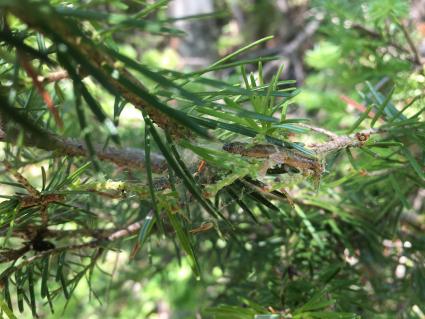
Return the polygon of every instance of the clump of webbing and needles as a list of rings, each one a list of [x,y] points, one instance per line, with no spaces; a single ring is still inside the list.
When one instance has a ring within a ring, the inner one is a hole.
[[[245,136],[241,141],[240,135],[224,133],[224,143],[221,151],[197,147],[190,148],[216,167],[221,168],[220,173],[226,171],[215,184],[206,186],[206,195],[212,196],[223,188],[239,181],[246,182],[247,177],[251,182],[256,183],[257,190],[270,194],[279,191],[285,195],[289,203],[293,204],[292,200],[285,190],[291,184],[297,183],[301,180],[311,179],[317,192],[324,169],[324,161],[312,150],[304,147],[302,143],[289,142],[289,136],[310,131],[309,126],[303,123],[307,119],[287,119],[287,109],[290,101],[298,92],[292,81],[281,81],[282,66],[269,82],[265,85],[262,73],[262,66],[260,62],[257,75],[251,74],[247,75],[243,66],[242,75],[245,88],[250,94],[224,98],[225,105],[222,110],[215,110],[214,116],[226,121],[231,121],[228,126],[235,125],[234,131],[250,137],[248,140]],[[266,179],[266,175],[286,173],[272,180]],[[229,167],[226,162],[233,163]],[[228,159],[225,154],[232,157]]]
[[[316,187],[316,189],[319,185],[321,176],[324,170],[324,166],[322,161],[315,157],[306,155],[296,150],[286,148],[281,146],[269,144],[255,144],[251,145],[247,143],[237,142],[231,142],[233,143],[228,143],[223,146],[223,150],[231,153],[238,154],[247,157],[263,159],[265,160],[263,165],[259,172],[259,177],[264,177],[269,169],[273,169],[274,167],[283,165],[285,171],[289,171],[293,168],[299,171],[306,176],[312,176]]]
[[[320,179],[324,171],[324,165],[323,160],[313,156],[308,156],[299,151],[272,144],[253,144],[238,142],[232,142],[224,145],[223,150],[234,154],[238,154],[244,157],[258,159],[262,159],[263,163],[258,172],[257,177],[263,179],[269,170],[273,171],[273,170],[287,172],[290,174],[300,174],[307,177],[312,177],[315,188],[317,191],[320,184]],[[282,188],[279,190],[284,193],[291,205],[293,202],[288,193]],[[272,191],[273,187],[269,187],[265,183],[262,190],[267,191]]]

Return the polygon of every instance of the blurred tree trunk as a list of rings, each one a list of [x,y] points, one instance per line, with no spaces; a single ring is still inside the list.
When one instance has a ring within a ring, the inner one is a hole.
[[[176,26],[186,32],[187,36],[178,40],[177,45],[177,49],[184,59],[184,64],[196,68],[202,67],[208,65],[211,61],[215,59],[217,55],[215,45],[216,40],[218,36],[218,30],[214,19],[202,19],[204,20],[186,21],[184,20],[176,22]],[[214,11],[213,0],[175,0],[170,3],[169,10],[169,15],[174,18],[210,13]]]
[[[419,33],[422,37],[420,44],[419,42],[418,50],[422,57],[425,57],[425,0],[414,0],[413,2],[412,0],[411,12],[411,16],[419,32]]]

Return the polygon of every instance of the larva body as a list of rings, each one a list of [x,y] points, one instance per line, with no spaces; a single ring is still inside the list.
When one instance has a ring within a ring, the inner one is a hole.
[[[224,144],[223,149],[228,152],[242,155],[248,157],[268,159],[271,164],[285,164],[294,168],[304,171],[308,170],[313,171],[315,177],[320,177],[323,172],[323,166],[319,160],[308,157],[297,151],[269,144],[261,144],[250,146],[248,144],[239,142]]]

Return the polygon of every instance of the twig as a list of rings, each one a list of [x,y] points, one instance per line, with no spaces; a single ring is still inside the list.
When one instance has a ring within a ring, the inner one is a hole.
[[[282,54],[288,55],[294,53],[305,43],[307,39],[314,35],[319,28],[323,18],[322,16],[318,17],[317,17],[308,23],[307,24],[305,28],[300,32],[297,35],[291,42],[283,48],[280,52]]]
[[[415,61],[418,65],[422,65],[422,63],[419,52],[412,39],[404,24],[401,22],[398,23],[398,24],[409,45],[410,48],[414,56]]]
[[[329,138],[334,139],[338,137],[338,135],[332,132],[325,129],[309,125],[309,124],[302,123],[298,123],[298,126],[304,127],[311,130],[312,131],[325,135]]]
[[[143,150],[136,148],[128,148],[120,149],[112,147],[105,148],[101,145],[95,145],[94,147],[96,155],[100,160],[112,162],[118,166],[126,168],[138,169],[141,170],[145,168],[145,153]],[[70,139],[63,139],[63,146],[62,150],[66,155],[73,156],[88,156],[88,152],[85,143],[78,140]],[[151,159],[152,170],[155,172],[163,172],[165,167],[165,160],[163,156],[152,152]]]
[[[374,30],[370,29],[369,29],[363,25],[357,24],[352,24],[351,28],[361,33],[363,33],[363,35],[366,35],[373,39],[380,39],[386,41],[388,45],[393,47],[396,49],[405,53],[410,53],[407,49],[400,45],[394,42],[390,41],[389,41],[383,37],[384,36]]]
[[[40,192],[32,186],[28,180],[21,174],[16,170],[13,167],[7,160],[3,160],[3,164],[8,172],[13,175],[17,182],[21,184],[28,192],[31,196],[29,197],[34,198],[39,198],[40,196]]]
[[[79,238],[86,237],[99,238],[107,236],[117,230],[115,229],[97,229],[81,228],[73,230],[58,229],[54,229],[44,228],[39,226],[33,225],[24,225],[20,226],[18,225],[13,228],[11,236],[22,239],[29,240],[33,238],[39,229],[43,229],[43,238],[50,238],[59,240],[65,238]],[[3,227],[0,231],[0,236],[3,236],[9,231],[9,227]]]
[[[59,69],[55,71],[44,76],[38,76],[38,81],[41,82],[45,84],[53,82],[57,82],[61,80],[66,79],[70,76],[69,75],[67,71],[62,69]]]
[[[382,130],[378,129],[367,129],[354,134],[343,136],[339,136],[328,142],[321,144],[314,144],[310,146],[315,152],[317,154],[323,154],[327,153],[341,149],[351,147],[359,147],[363,146],[368,139],[370,135],[383,132]]]
[[[23,142],[26,146],[33,147],[49,151],[54,151],[57,155],[80,156],[88,157],[89,153],[85,143],[77,139],[63,138],[50,132],[46,132],[42,139],[33,134],[29,133],[25,134]],[[111,162],[120,167],[132,169],[143,170],[145,167],[145,151],[137,148],[126,148],[120,149],[112,147],[103,148],[103,145],[95,145],[94,147],[96,155],[100,160]],[[155,153],[151,153],[151,158],[152,170],[157,173],[164,171],[166,161],[162,155]],[[9,125],[5,128],[6,132],[4,140],[13,143],[18,142],[17,139],[21,131],[8,123]]]
[[[314,35],[319,28],[323,18],[319,17],[308,22],[304,29],[300,31],[294,39],[288,43],[283,46],[278,46],[255,51],[255,56],[265,56],[275,54],[283,55],[288,56],[298,51],[301,46],[305,43],[307,39]],[[253,54],[249,54],[248,57],[254,56]]]
[[[296,37],[290,42],[282,47],[283,46],[262,50],[255,55],[259,56],[265,55],[278,54],[284,57],[297,57],[297,53],[302,45],[306,43],[306,41],[314,35],[319,28],[322,21],[324,17],[319,17],[307,23],[306,27],[298,33]],[[265,75],[269,74],[276,65],[281,64],[283,59],[278,60],[270,62],[264,68],[264,73]]]
[[[39,253],[23,261],[12,270],[15,271],[37,260],[49,255],[55,255],[65,251],[72,251],[89,248],[93,248],[107,245],[107,244],[136,234],[143,227],[145,223],[149,223],[153,217],[153,211],[151,210],[143,220],[131,224],[123,228],[117,230],[109,229],[94,229],[91,234],[89,229],[81,231],[82,230],[70,231],[59,231],[45,230],[44,237],[60,237],[65,234],[74,236],[76,233],[97,238],[86,243],[66,246],[50,249]],[[15,250],[7,250],[3,252],[0,252],[0,263],[4,263],[16,260],[21,257],[30,250],[28,246],[24,246],[23,248]],[[205,222],[200,225],[189,230],[190,233],[195,234],[202,233],[211,230],[215,225],[211,222]]]
[[[349,105],[353,107],[359,111],[363,113],[364,112],[367,110],[366,106],[344,95],[340,95],[340,99]],[[369,111],[368,116],[372,119],[375,115],[376,114],[372,111]]]
[[[40,213],[43,225],[47,228],[48,222],[48,217],[47,208],[50,203],[54,202],[58,202],[64,200],[64,196],[55,194],[46,194],[42,195],[37,189],[33,187],[30,183],[25,177],[12,167],[12,165],[6,160],[2,160],[6,170],[14,176],[18,183],[22,185],[26,189],[30,195],[26,196],[20,197],[20,202],[19,207],[24,208],[36,206],[40,206]]]
[[[151,210],[146,217],[142,220],[131,224],[110,234],[106,238],[96,239],[86,243],[66,246],[50,249],[39,253],[23,261],[18,265],[13,268],[13,272],[46,256],[58,254],[65,251],[73,251],[88,248],[93,248],[106,245],[109,243],[135,234],[143,227],[144,223],[149,222],[153,217],[153,213]],[[0,256],[0,263],[10,262],[16,259],[11,257],[15,254],[9,252]]]
[[[38,75],[25,55],[21,54],[18,54],[20,63],[29,76],[32,80],[35,87],[38,93],[42,98],[50,112],[51,112],[56,123],[59,128],[63,129],[63,122],[59,114],[58,110],[53,101],[53,100],[48,92],[44,87],[42,82],[38,80]]]

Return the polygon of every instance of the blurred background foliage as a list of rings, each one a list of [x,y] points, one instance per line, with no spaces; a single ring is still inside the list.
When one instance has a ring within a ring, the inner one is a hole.
[[[155,0],[13,1],[1,0],[2,18],[0,64],[3,125],[7,136],[1,146],[4,158],[44,194],[57,194],[67,197],[43,208],[16,206],[28,189],[7,164],[2,169],[0,212],[3,257],[29,240],[36,251],[30,228],[44,223],[38,212],[47,210],[49,230],[74,231],[73,236],[41,238],[41,244],[54,242],[55,247],[84,243],[104,237],[95,230],[120,228],[143,219],[146,225],[135,234],[109,245],[41,257],[37,262],[16,270],[17,259],[1,265],[4,298],[0,300],[3,317],[15,317],[66,318],[214,318],[218,319],[337,318],[425,318],[425,202],[424,184],[425,145],[424,118],[425,2],[421,0],[326,1],[322,0],[202,0]],[[373,127],[386,131],[386,136],[371,135],[363,148],[339,148],[320,158],[326,165],[318,190],[310,178],[293,173],[261,177],[261,163],[222,151],[223,144],[236,140],[250,143],[281,142],[309,156],[309,145],[326,142],[326,138],[303,127],[306,118],[309,124],[342,135]],[[155,168],[155,157],[137,169],[114,164],[96,154],[110,146],[139,148],[146,153],[164,153],[169,172]],[[33,65],[37,74],[46,77],[60,66],[68,70],[67,78],[43,83],[61,113],[62,129],[36,88],[23,53],[40,62]],[[38,126],[60,136],[83,140],[87,157],[73,157],[78,150],[62,148],[44,132],[45,145],[35,138],[38,131],[18,115],[25,114]],[[143,93],[130,83],[136,77],[149,93],[158,99],[160,114],[148,109],[142,114],[129,97],[113,88],[124,87],[135,95]],[[265,196],[252,180],[257,178],[279,192],[283,186],[294,200],[293,204]],[[202,133],[204,128],[212,129],[213,140],[195,135],[182,140],[172,134],[174,128]],[[203,158],[214,176],[187,177],[185,169],[194,170]],[[62,50],[63,35],[77,38],[80,31],[91,41],[70,43]],[[10,116],[30,133],[6,128]],[[161,188],[161,178],[169,179],[171,187]],[[46,2],[53,11],[42,11]]]

